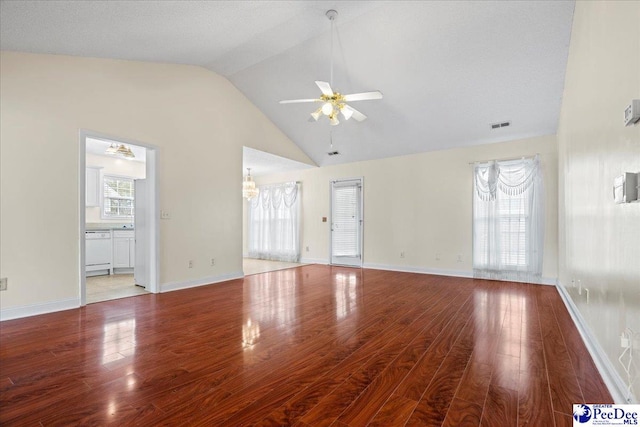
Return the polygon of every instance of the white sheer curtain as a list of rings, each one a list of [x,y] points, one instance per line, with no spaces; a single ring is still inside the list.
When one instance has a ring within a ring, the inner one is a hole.
[[[473,227],[473,259],[474,277],[536,283],[540,282],[542,271],[544,236],[544,191],[539,156],[532,158],[506,162],[495,161],[474,164]]]
[[[300,205],[299,188],[297,182],[289,182],[280,184],[259,187],[260,191],[258,196],[249,201],[248,226],[248,257],[263,259],[291,262],[298,262],[300,257]]]

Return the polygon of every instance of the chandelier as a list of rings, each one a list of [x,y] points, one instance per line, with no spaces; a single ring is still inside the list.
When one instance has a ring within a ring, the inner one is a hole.
[[[130,147],[126,146],[122,144],[119,145],[112,143],[105,151],[105,153],[113,155],[119,155],[123,157],[131,159],[136,157]]]
[[[242,193],[243,197],[249,200],[255,197],[259,194],[259,190],[250,174],[250,168],[247,168],[248,174],[243,178]]]

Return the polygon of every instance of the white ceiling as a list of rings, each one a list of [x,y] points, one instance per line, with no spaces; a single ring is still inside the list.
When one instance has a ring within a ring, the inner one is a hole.
[[[314,166],[292,160],[261,151],[246,147],[243,147],[243,174],[247,173],[246,169],[251,167],[251,175],[256,176],[260,176],[278,173],[314,168]]]
[[[574,1],[164,1],[0,1],[0,49],[201,65],[224,75],[320,166],[552,134],[556,132],[563,88]],[[331,8],[338,10],[333,89],[345,94],[379,89],[385,95],[383,100],[352,103],[370,119],[360,123],[351,120],[331,128],[326,121],[307,122],[315,104],[278,105],[278,99],[315,98],[320,94],[313,80],[329,80],[330,24],[324,13]],[[490,124],[509,120],[512,126],[491,131]],[[330,128],[337,156],[328,157]]]

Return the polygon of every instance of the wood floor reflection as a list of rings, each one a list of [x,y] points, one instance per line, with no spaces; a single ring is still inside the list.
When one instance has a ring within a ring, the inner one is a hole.
[[[3,322],[0,326],[0,425],[166,425],[361,426],[365,425],[490,426],[571,426],[572,404],[613,402],[554,287],[371,270],[310,265],[187,290],[97,303],[79,309]]]

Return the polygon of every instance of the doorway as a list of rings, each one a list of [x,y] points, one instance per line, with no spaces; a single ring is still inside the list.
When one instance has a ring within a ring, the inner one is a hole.
[[[79,141],[80,153],[79,184],[80,214],[80,305],[158,291],[158,250],[157,245],[158,223],[156,215],[157,210],[157,153],[155,147],[86,131],[81,131]],[[96,247],[109,250],[101,250],[98,257],[94,251]]]
[[[251,177],[259,176],[260,177],[276,174],[303,170],[313,168],[314,166],[306,164],[248,147],[243,147],[243,166],[242,171],[243,177],[243,181],[246,180],[250,170]],[[261,273],[296,267],[306,264],[300,255],[298,262],[286,262],[255,258],[250,256],[249,246],[250,236],[250,229],[249,222],[252,202],[243,197],[242,237],[243,239],[243,271],[245,276]]]
[[[353,178],[355,179],[336,180],[331,182],[331,214],[330,257],[332,265],[336,265],[356,267],[362,267],[363,227],[363,178]]]

